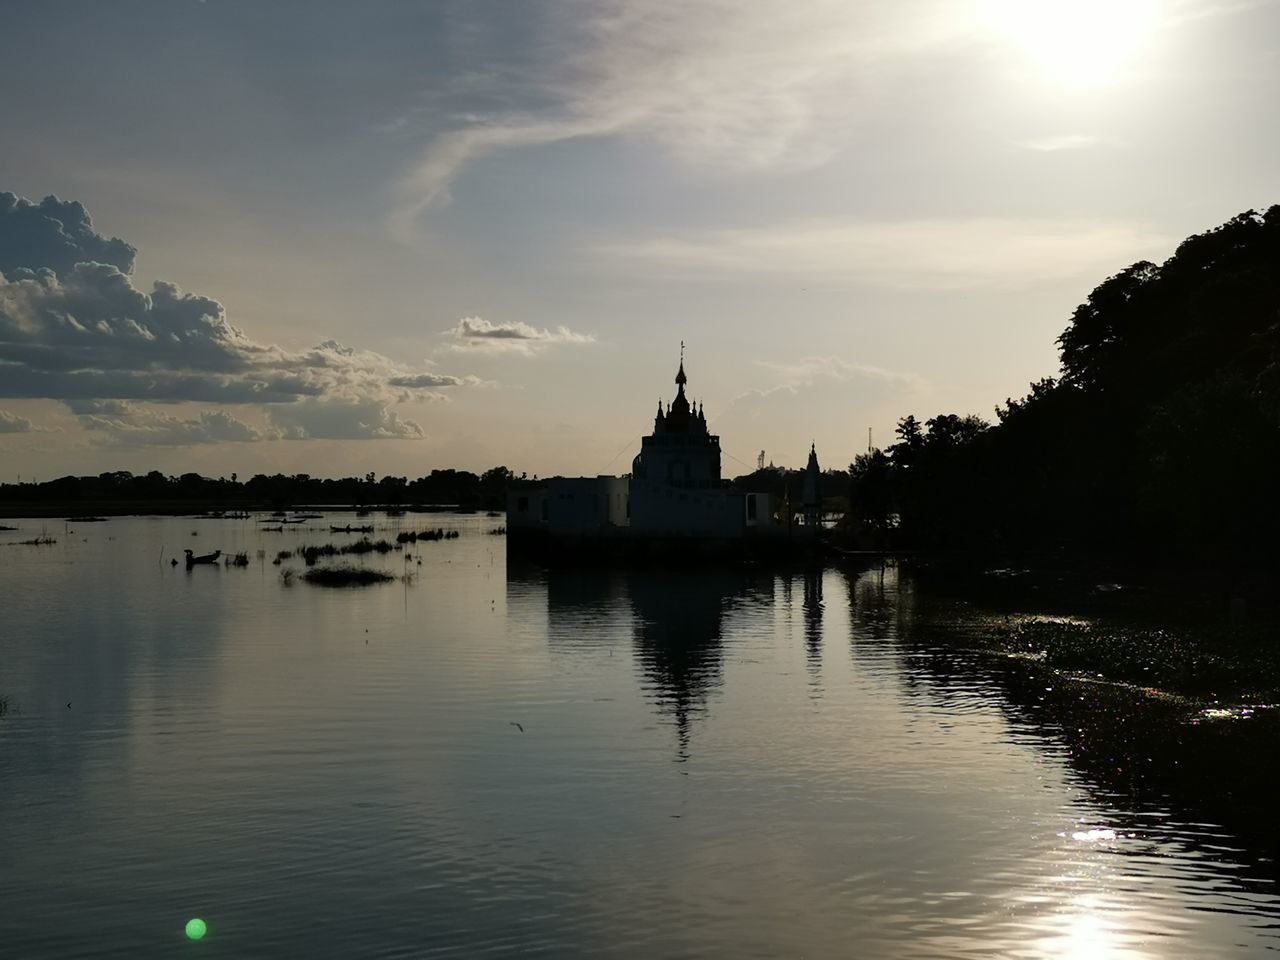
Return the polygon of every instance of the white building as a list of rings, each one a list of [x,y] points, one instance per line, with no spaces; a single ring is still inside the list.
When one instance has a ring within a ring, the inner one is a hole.
[[[590,478],[551,478],[538,488],[527,487],[514,490],[508,496],[508,533],[514,536],[538,532],[554,538],[575,540],[605,538],[637,540],[689,539],[727,541],[763,533],[774,524],[772,494],[732,489],[721,476],[720,438],[710,433],[703,409],[687,400],[683,357],[676,377],[677,395],[665,410],[660,400],[652,434],[642,438],[641,450],[634,459],[630,476],[601,476]]]

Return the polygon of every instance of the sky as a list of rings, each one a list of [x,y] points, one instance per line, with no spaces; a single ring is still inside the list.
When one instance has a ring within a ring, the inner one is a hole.
[[[749,472],[762,450],[767,461],[799,468],[814,441],[824,467],[842,467],[907,414],[974,413],[993,420],[994,406],[1059,368],[1055,340],[1092,288],[1133,261],[1167,259],[1182,238],[1279,199],[1280,3],[1243,0],[528,0],[258,2],[254,0],[9,0],[0,41],[0,482],[122,470],[226,476],[270,473],[423,475],[437,468],[508,468],[542,476],[625,472],[661,400],[670,401],[683,340],[689,391],[721,438],[726,475]]]

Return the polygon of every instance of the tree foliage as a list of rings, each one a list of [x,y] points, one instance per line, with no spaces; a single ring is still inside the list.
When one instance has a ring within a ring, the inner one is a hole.
[[[1266,557],[1280,530],[1280,504],[1275,492],[1280,454],[1280,205],[1261,213],[1250,211],[1183,243],[1166,263],[1137,262],[1101,283],[1077,309],[1059,340],[1062,375],[1032,383],[1028,394],[997,407],[994,427],[974,417],[941,415],[922,423],[911,415],[900,420],[895,444],[850,466],[853,526],[869,540],[890,529],[898,546],[1046,551],[1141,552],[1182,560],[1216,547],[1253,560]]]

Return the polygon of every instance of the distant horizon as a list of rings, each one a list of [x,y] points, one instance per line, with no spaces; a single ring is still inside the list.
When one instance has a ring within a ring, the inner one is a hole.
[[[1165,261],[1183,239],[1273,200],[1280,132],[1264,122],[1280,72],[1269,38],[1280,34],[1280,7],[1250,0],[1118,0],[1110,4],[915,3],[901,6],[804,0],[781,8],[617,0],[587,10],[574,2],[381,4],[378,17],[332,2],[253,9],[231,4],[145,0],[123,17],[97,4],[67,4],[56,17],[63,67],[47,71],[48,10],[19,2],[5,21],[11,44],[0,77],[14,91],[0,163],[0,371],[0,458],[38,477],[129,471],[422,475],[439,466],[478,471],[503,462],[540,475],[598,475],[637,446],[659,397],[669,402],[682,339],[690,382],[731,464],[802,463],[812,440],[826,464],[845,465],[866,448],[867,428],[884,447],[901,416],[982,415],[1059,369],[1055,340],[1096,285],[1138,260]]]

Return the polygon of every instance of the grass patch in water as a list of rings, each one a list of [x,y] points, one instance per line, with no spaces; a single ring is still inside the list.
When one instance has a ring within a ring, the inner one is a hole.
[[[350,554],[359,555],[370,553],[386,554],[394,550],[404,549],[402,545],[394,544],[386,540],[372,541],[367,538],[363,538],[355,542],[339,546],[330,544],[303,547],[296,552],[307,566],[313,566],[321,558]]]
[[[310,583],[323,586],[341,587],[346,586],[364,586],[392,581],[396,577],[383,571],[349,566],[316,567],[303,573],[303,579]]]

